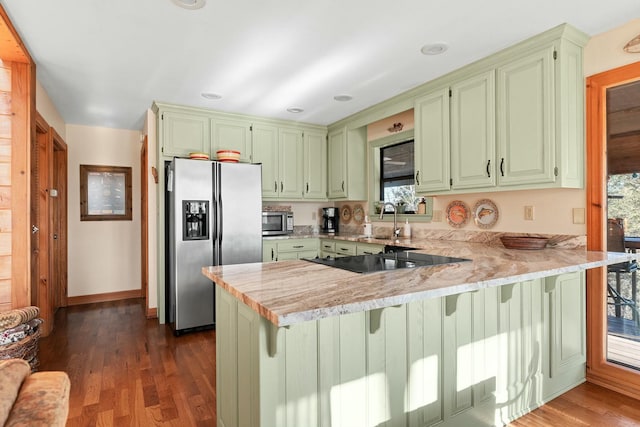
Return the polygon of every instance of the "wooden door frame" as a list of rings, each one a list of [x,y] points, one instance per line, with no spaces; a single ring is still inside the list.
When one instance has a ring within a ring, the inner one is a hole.
[[[32,219],[39,229],[37,236],[39,242],[36,255],[38,259],[37,271],[32,270],[31,299],[31,304],[38,306],[40,310],[40,316],[44,321],[41,327],[43,336],[47,336],[53,329],[53,311],[52,303],[55,295],[51,278],[52,261],[51,240],[51,216],[49,191],[51,187],[53,172],[51,167],[53,154],[52,134],[50,127],[44,118],[36,111],[36,137],[34,141],[34,148],[31,161],[32,166],[37,164],[37,170],[31,170],[31,181],[36,183],[37,188],[32,188],[31,199],[31,211]],[[35,213],[36,218],[32,218]],[[31,269],[35,268],[32,264]]]
[[[587,250],[606,251],[606,230],[607,210],[606,179],[607,175],[606,152],[606,89],[640,79],[640,62],[631,64],[594,75],[587,78],[586,92],[587,154]],[[607,361],[607,329],[606,268],[587,269],[587,377],[588,381],[636,398],[640,400],[640,371],[612,363]]]
[[[149,275],[149,255],[148,212],[148,136],[144,135],[140,152],[141,178],[141,293],[145,299],[146,317],[155,317],[155,312],[149,308],[149,293],[148,289]]]
[[[53,208],[56,212],[51,215],[52,222],[55,214],[60,220],[57,231],[52,223],[52,231],[57,232],[58,249],[55,251],[51,251],[52,255],[51,262],[52,268],[60,268],[60,275],[55,276],[61,281],[56,286],[56,295],[54,309],[67,306],[68,286],[68,205],[68,157],[67,144],[54,128],[50,128],[53,153],[52,162],[52,184],[57,191],[56,204]],[[54,237],[52,233],[51,238],[51,247],[54,248]]]

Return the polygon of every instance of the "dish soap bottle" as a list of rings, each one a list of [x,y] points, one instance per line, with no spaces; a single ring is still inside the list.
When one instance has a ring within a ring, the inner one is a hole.
[[[403,228],[403,237],[411,237],[411,227],[408,221],[408,219],[407,218]]]
[[[417,209],[417,213],[420,214],[426,214],[426,202],[423,196],[418,204]]]
[[[372,233],[372,225],[369,221],[369,217],[367,216],[365,216],[364,231],[364,236],[367,237],[371,237]]]

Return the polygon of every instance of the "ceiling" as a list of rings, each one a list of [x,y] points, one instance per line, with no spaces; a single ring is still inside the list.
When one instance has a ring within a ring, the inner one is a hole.
[[[0,0],[37,64],[37,77],[67,124],[141,130],[144,114],[154,100],[240,113],[327,125],[566,21],[591,36],[619,26],[640,15],[639,0],[560,0],[519,1],[509,0],[456,0],[452,1],[412,0],[359,0],[314,2],[295,0],[209,0],[202,10],[181,9],[170,0]],[[425,44],[445,42],[449,50],[438,56],[425,56],[419,51]],[[352,95],[349,102],[334,101],[335,95]],[[201,93],[221,94],[222,99],[208,100]],[[291,107],[305,110],[297,114],[286,111]]]

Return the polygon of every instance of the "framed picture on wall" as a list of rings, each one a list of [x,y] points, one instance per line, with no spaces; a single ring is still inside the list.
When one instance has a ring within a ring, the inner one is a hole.
[[[81,221],[132,220],[132,167],[127,167],[92,165],[80,165],[80,199]]]

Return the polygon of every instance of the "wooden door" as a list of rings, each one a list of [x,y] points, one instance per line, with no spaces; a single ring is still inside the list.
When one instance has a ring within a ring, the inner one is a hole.
[[[51,282],[53,289],[53,297],[52,306],[54,311],[67,305],[67,292],[68,288],[67,273],[67,194],[67,145],[57,132],[51,127],[51,140],[53,144],[52,173],[52,187],[55,192],[50,192],[50,198],[51,214],[50,219],[51,227],[50,242]]]
[[[40,115],[36,113],[36,135],[31,148],[31,191],[30,200],[31,204],[30,217],[32,226],[31,231],[31,304],[40,307],[40,316],[44,321],[41,331],[44,336],[48,335],[54,328],[54,314],[56,309],[67,304],[67,146],[62,138]]]
[[[50,139],[50,127],[38,113],[36,119],[36,138],[32,140],[31,155],[31,221],[32,225],[31,244],[31,304],[40,307],[40,317],[45,321],[41,328],[44,337],[53,330],[52,294],[50,284],[50,263],[49,240],[50,232],[48,196],[48,190],[50,186],[50,169],[49,165],[50,159],[49,150],[51,146]]]

